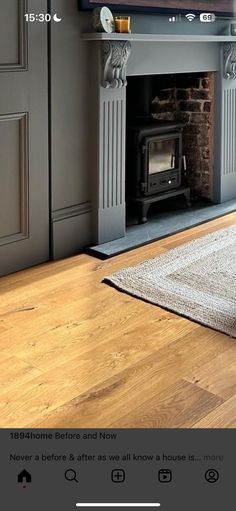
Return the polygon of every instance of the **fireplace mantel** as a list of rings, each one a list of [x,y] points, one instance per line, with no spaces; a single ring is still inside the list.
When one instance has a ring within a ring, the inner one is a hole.
[[[236,79],[236,36],[220,35],[192,35],[156,34],[122,34],[114,33],[110,34],[94,32],[96,33],[86,33],[82,35],[83,39],[87,41],[93,41],[100,42],[102,46],[103,78],[103,85],[106,89],[110,87],[114,88],[126,86],[126,67],[132,48],[131,43],[206,43],[221,43],[224,49],[223,53],[224,65],[223,72],[226,79]],[[114,74],[117,75],[114,79]]]
[[[106,33],[91,32],[82,34],[82,38],[87,41],[123,41],[148,43],[153,42],[168,42],[172,43],[195,42],[214,42],[218,43],[225,42],[225,43],[230,42],[236,42],[236,36],[218,35],[185,35],[163,34],[122,34],[114,33],[110,34]]]

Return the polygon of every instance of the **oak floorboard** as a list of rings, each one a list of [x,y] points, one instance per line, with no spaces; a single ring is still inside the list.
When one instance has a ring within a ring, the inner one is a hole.
[[[219,406],[199,421],[194,424],[192,428],[236,428],[236,396],[234,396]]]
[[[110,427],[117,420],[122,425],[122,419],[139,407],[145,407],[147,402],[168,391],[171,386],[176,386],[182,381],[190,403],[192,399],[186,388],[192,389],[197,403],[201,402],[198,418],[194,413],[194,406],[189,406],[189,415],[178,422],[183,427],[192,427],[206,418],[204,424],[217,422],[217,410],[223,410],[219,417],[220,427],[230,427],[227,409],[235,395],[234,367],[236,344],[230,337],[197,324],[172,313],[119,292],[102,282],[104,277],[121,268],[136,264],[205,234],[236,223],[236,212],[105,261],[83,254],[59,261],[51,262],[0,278],[0,371],[0,427],[86,427]],[[210,395],[224,404],[217,404],[214,411],[209,410],[209,400],[202,397]],[[177,419],[169,413],[167,423],[176,424]],[[214,362],[220,377],[220,383],[215,377],[213,367]],[[212,362],[211,371],[207,369],[208,360]],[[163,419],[161,427],[166,427]]]
[[[220,354],[212,360],[209,361],[201,367],[196,369],[193,374],[185,377],[186,380],[226,400],[235,395],[236,395],[236,368],[235,345],[232,348]]]
[[[24,386],[28,382],[32,381],[36,377],[41,375],[41,371],[35,367],[12,355],[2,352],[0,355],[0,372],[1,376],[0,385],[0,395],[5,393],[9,394],[14,393],[16,389],[20,386]]]
[[[204,416],[222,403],[222,399],[184,380],[180,380],[163,392],[155,396],[151,400],[147,400],[143,405],[137,408],[130,413],[113,422],[111,426],[115,428],[129,428],[133,427],[138,428],[180,428],[184,427],[188,428],[192,427],[196,419]]]

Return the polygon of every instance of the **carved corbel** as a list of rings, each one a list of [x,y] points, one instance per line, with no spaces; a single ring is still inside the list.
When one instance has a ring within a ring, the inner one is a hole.
[[[128,41],[103,41],[102,44],[102,86],[105,88],[119,88],[123,87],[127,85],[126,76],[126,65],[131,52],[131,43]]]
[[[234,43],[225,43],[224,46],[224,77],[227,79],[236,79],[236,44]]]

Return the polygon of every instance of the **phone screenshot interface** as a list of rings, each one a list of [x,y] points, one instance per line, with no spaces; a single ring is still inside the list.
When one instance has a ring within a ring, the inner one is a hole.
[[[158,509],[165,511],[234,511],[235,507],[233,491],[236,435],[236,0],[109,0],[103,4],[100,0],[0,0],[0,399],[1,493],[5,511],[72,511],[90,509]]]

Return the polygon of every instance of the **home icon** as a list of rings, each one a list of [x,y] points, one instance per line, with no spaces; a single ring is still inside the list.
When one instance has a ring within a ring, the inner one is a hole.
[[[19,473],[17,477],[18,483],[31,483],[31,475],[28,471],[24,470],[23,471]]]

